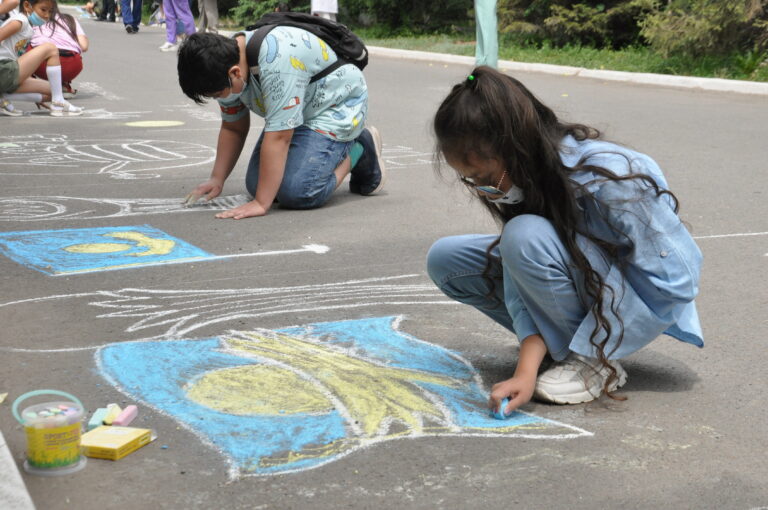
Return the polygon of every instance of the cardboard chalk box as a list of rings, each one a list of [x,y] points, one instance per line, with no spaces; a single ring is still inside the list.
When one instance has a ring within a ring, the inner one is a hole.
[[[120,459],[147,444],[152,440],[152,430],[132,427],[112,426],[100,426],[82,435],[81,442],[83,454],[89,457],[116,460]]]

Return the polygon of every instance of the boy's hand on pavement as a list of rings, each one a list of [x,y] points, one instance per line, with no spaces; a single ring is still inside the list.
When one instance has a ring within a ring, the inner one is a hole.
[[[223,182],[217,179],[213,178],[199,185],[184,198],[184,206],[189,207],[193,205],[203,196],[205,196],[207,201],[209,201],[219,196],[223,188]]]
[[[231,210],[229,210],[216,214],[216,218],[227,219],[225,218],[240,219],[251,217],[262,216],[267,215],[267,210],[258,202],[254,200]]]

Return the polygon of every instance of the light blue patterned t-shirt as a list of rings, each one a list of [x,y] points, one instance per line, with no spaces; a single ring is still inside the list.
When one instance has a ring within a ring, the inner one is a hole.
[[[352,64],[342,66],[322,79],[310,84],[310,79],[337,60],[336,54],[324,41],[303,29],[283,26],[272,29],[264,40],[259,53],[259,81],[250,76],[247,86],[239,99],[232,101],[219,100],[223,121],[235,121],[248,114],[246,108],[265,118],[265,132],[293,129],[300,126],[306,126],[335,140],[348,141],[355,139],[362,131],[367,112],[367,86],[362,72]],[[245,31],[246,44],[254,33]]]

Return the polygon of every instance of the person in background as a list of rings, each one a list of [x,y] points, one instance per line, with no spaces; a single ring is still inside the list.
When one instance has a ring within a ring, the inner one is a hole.
[[[58,47],[61,67],[63,95],[65,99],[72,99],[77,92],[72,86],[72,81],[80,74],[83,69],[82,53],[88,51],[89,41],[79,22],[72,16],[60,11],[57,4],[54,4],[54,12],[50,20],[42,26],[33,27],[34,35],[30,46],[33,48],[45,43],[52,43]],[[46,67],[47,63],[43,61],[34,74],[38,78],[47,79]]]
[[[44,25],[50,18],[54,10],[53,0],[24,0],[21,11],[11,11],[8,19],[0,24],[0,98],[0,114],[11,116],[22,115],[8,101],[13,100],[21,100],[34,101],[38,107],[48,109],[52,116],[76,116],[82,114],[82,109],[72,105],[63,97],[61,79],[62,74],[58,50],[54,44],[44,43],[28,52],[23,52],[34,35],[32,27]],[[32,77],[32,73],[37,69],[42,62],[47,62],[48,81],[42,80]]]
[[[96,21],[103,21],[116,22],[116,0],[102,0],[102,7],[98,17]]]
[[[0,23],[8,19],[9,13],[17,8],[19,4],[19,0],[0,0]],[[4,96],[0,95],[0,115],[19,116],[21,113],[16,110],[10,101],[5,98]]]
[[[197,31],[204,32],[218,33],[218,29],[219,15],[218,11],[217,0],[198,0],[198,7],[200,15]]]
[[[125,29],[128,34],[135,34],[139,32],[139,27],[141,22],[142,10],[142,0],[121,0],[121,12]]]
[[[475,0],[474,5],[476,25],[476,66],[482,66],[484,65],[496,68],[498,64],[498,39],[497,16],[496,10],[497,0]]]
[[[338,10],[338,4],[337,0],[311,0],[311,14],[320,17],[334,21],[336,21]]]
[[[162,51],[169,52],[178,50],[177,35],[177,21],[183,25],[184,29],[184,36],[193,35],[196,31],[193,17],[187,0],[163,0],[163,7],[165,15],[166,37],[166,42],[158,48]]]

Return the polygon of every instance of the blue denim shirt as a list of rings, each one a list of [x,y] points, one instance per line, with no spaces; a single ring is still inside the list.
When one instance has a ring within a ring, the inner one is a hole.
[[[572,174],[572,181],[584,187],[580,193],[593,194],[598,200],[580,199],[585,229],[596,237],[618,245],[625,264],[623,268],[614,263],[605,278],[606,283],[619,292],[618,314],[623,320],[623,340],[611,358],[621,358],[639,349],[663,333],[703,348],[703,337],[694,299],[698,292],[702,255],[698,247],[674,210],[674,203],[668,195],[657,196],[652,187],[636,179],[616,182],[604,179],[590,171],[580,171]],[[619,176],[639,172],[649,175],[662,190],[669,187],[657,163],[648,156],[608,142],[589,140],[579,142],[569,135],[562,141],[561,158],[566,166],[576,167],[579,163],[607,168]],[[571,343],[571,350],[587,356],[595,355],[588,339],[595,326],[595,318],[589,313],[579,327]],[[615,316],[608,311],[607,318],[612,324],[612,336],[605,349],[610,353],[622,330]],[[606,296],[604,303],[610,303],[610,298]]]

